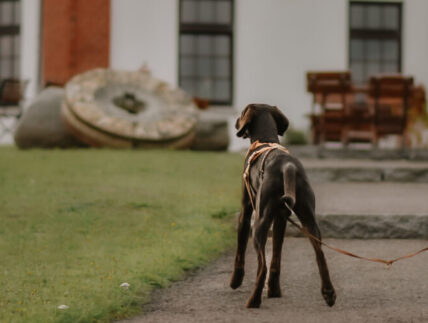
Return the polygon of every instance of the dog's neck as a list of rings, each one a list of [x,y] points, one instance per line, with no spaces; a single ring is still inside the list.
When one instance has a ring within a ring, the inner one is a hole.
[[[251,122],[249,130],[251,143],[258,141],[262,143],[279,143],[277,126],[275,121],[270,113],[261,114]]]

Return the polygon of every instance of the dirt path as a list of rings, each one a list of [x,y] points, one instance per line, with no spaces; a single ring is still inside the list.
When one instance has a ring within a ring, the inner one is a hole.
[[[229,253],[204,269],[194,274],[184,281],[176,283],[169,288],[155,292],[152,303],[144,307],[145,314],[127,322],[308,322],[428,322],[428,252],[410,260],[396,263],[389,269],[382,265],[364,262],[326,251],[332,279],[337,295],[336,305],[331,309],[325,304],[320,292],[320,282],[316,266],[314,254],[308,241],[302,238],[286,238],[283,254],[281,284],[283,297],[278,299],[267,299],[265,291],[260,309],[245,309],[245,303],[250,294],[255,280],[256,260],[251,241],[247,255],[246,276],[242,286],[236,290],[230,289],[228,285],[233,262],[233,254]],[[420,240],[341,240],[327,239],[332,245],[339,246],[364,255],[393,258],[427,246],[428,242]],[[271,244],[269,240],[267,252],[270,260]]]

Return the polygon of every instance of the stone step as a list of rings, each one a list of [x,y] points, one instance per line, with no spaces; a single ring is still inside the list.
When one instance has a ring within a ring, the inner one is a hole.
[[[405,149],[389,149],[375,148],[366,145],[362,148],[358,147],[342,148],[339,143],[339,147],[332,148],[330,147],[323,147],[310,145],[298,146],[289,146],[290,151],[298,158],[312,158],[335,159],[360,159],[367,160],[365,159],[380,160],[401,160],[428,161],[428,149],[413,149],[409,148]]]
[[[309,177],[312,182],[401,182],[428,183],[428,162],[424,161],[419,162],[404,160],[381,161],[369,160],[347,159],[301,159]]]
[[[428,184],[424,183],[413,184],[409,183],[314,183],[313,187],[316,195],[316,213],[318,222],[324,237],[339,238],[350,238],[373,239],[377,238],[428,239]],[[297,235],[297,231],[289,224],[287,228],[287,235]]]

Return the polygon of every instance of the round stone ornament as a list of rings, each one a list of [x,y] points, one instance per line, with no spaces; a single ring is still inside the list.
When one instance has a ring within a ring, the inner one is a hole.
[[[72,133],[85,143],[98,147],[114,147],[118,148],[133,147],[160,147],[187,148],[192,144],[198,119],[198,111],[190,95],[179,89],[173,88],[166,83],[153,77],[147,69],[136,71],[122,71],[106,69],[95,69],[73,77],[66,85],[62,112],[64,120]]]

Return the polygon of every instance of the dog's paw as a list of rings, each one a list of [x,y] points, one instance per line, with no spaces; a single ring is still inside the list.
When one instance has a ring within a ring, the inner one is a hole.
[[[259,308],[261,304],[261,299],[260,297],[258,298],[252,297],[247,301],[246,306],[246,308]]]
[[[270,285],[268,288],[267,297],[270,298],[278,298],[282,297],[282,294],[280,289],[279,286],[271,287]]]
[[[245,272],[243,268],[235,268],[231,278],[230,285],[231,288],[234,289],[239,288],[237,287],[241,286],[244,276]]]
[[[282,295],[279,282],[279,275],[280,274],[271,272],[270,275],[268,283],[268,289],[267,294],[268,298],[278,298],[282,296]]]
[[[321,292],[328,306],[331,307],[335,304],[336,299],[336,295],[335,291],[333,287],[329,288],[322,288]]]

